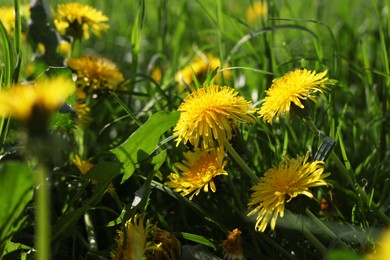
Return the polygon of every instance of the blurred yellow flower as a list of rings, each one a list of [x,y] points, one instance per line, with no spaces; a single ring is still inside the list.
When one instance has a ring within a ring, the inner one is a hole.
[[[194,73],[196,77],[201,84],[206,80],[208,71],[211,74],[218,66],[220,70],[223,67],[228,67],[228,64],[221,65],[221,62],[219,58],[217,58],[210,54],[208,54],[203,57],[196,56],[190,63],[190,64],[185,67],[176,74],[175,79],[180,85],[182,90],[184,90],[186,85],[193,89],[194,89]],[[232,77],[231,72],[228,70],[224,72],[223,76],[226,82],[231,81]],[[218,85],[222,83],[221,73],[218,73],[215,78],[214,83]]]
[[[366,255],[364,259],[369,260],[386,260],[390,259],[390,229],[387,229],[382,235],[376,246],[376,250],[373,253]]]
[[[88,92],[99,91],[106,91],[110,90],[115,91],[117,88],[118,84],[122,82],[124,78],[117,65],[108,59],[102,57],[94,56],[86,56],[79,58],[71,58],[67,59],[67,66],[71,68],[76,73],[77,77],[77,87],[84,91]]]
[[[88,161],[81,159],[79,155],[74,155],[76,156],[72,159],[72,163],[79,169],[82,174],[86,174],[94,165]]]
[[[125,223],[125,233],[121,230],[118,231],[117,247],[114,253],[112,260],[127,260],[142,259],[146,259],[145,254],[150,250],[160,250],[158,246],[154,242],[149,240],[148,238],[151,234],[152,228],[153,228],[152,224],[148,221],[145,222],[145,215],[137,215],[133,218],[132,218]]]
[[[253,114],[258,110],[251,108],[252,103],[239,96],[237,92],[232,88],[225,86],[212,85],[201,88],[193,92],[188,96],[184,100],[177,110],[181,112],[180,117],[174,129],[174,133],[177,137],[177,146],[182,140],[185,145],[188,141],[197,148],[200,141],[203,148],[215,147],[217,142],[219,146],[223,146],[225,141],[231,139],[237,122],[251,123],[255,123],[256,119]]]
[[[274,167],[268,170],[260,180],[258,184],[252,187],[253,192],[250,200],[248,204],[249,207],[255,206],[255,208],[247,215],[250,216],[258,213],[255,228],[257,231],[264,232],[269,222],[270,222],[271,228],[274,229],[278,215],[283,218],[284,212],[285,204],[289,202],[295,197],[299,195],[304,195],[310,198],[314,198],[309,189],[310,188],[327,185],[327,183],[324,179],[330,175],[330,173],[323,173],[325,164],[321,161],[307,162],[309,153],[305,156],[300,156],[295,159],[286,158],[284,163],[281,163],[278,167]]]
[[[254,3],[247,8],[247,20],[248,24],[252,25],[258,20],[267,16],[268,12],[268,6],[266,1],[259,1]]]
[[[224,169],[224,167],[228,161],[224,161],[225,151],[221,148],[217,149],[207,150],[202,150],[188,151],[184,153],[185,160],[181,163],[176,163],[175,165],[181,172],[181,174],[171,173],[168,177],[169,181],[164,183],[176,192],[180,192],[182,196],[186,196],[192,194],[188,199],[192,200],[194,195],[198,195],[202,189],[208,193],[209,187],[213,193],[217,190],[214,182],[214,178],[219,175],[229,175]]]
[[[15,11],[14,6],[9,6],[5,7],[0,7],[0,21],[1,21],[10,37],[13,37],[14,33],[15,25]],[[20,8],[20,15],[22,19],[28,19],[29,13],[30,12],[28,3],[27,5],[21,5]]]
[[[57,11],[55,15],[54,23],[59,33],[79,39],[83,37],[88,40],[90,36],[89,31],[90,29],[96,36],[100,36],[100,32],[108,29],[110,25],[104,24],[110,19],[100,11],[92,7],[76,2],[69,3],[58,5]]]
[[[9,116],[24,121],[28,121],[34,112],[42,116],[47,116],[52,111],[60,107],[65,101],[75,90],[75,85],[72,80],[62,77],[56,77],[58,78],[42,79],[36,82],[35,85],[20,85],[12,86],[9,88],[1,89],[0,94],[0,116],[4,117]]]
[[[328,78],[326,77],[327,71],[317,73],[314,71],[309,71],[305,69],[299,69],[290,72],[280,78],[274,80],[270,88],[266,92],[266,96],[259,112],[264,121],[272,124],[273,119],[275,118],[276,122],[279,123],[281,115],[289,115],[292,103],[303,110],[304,106],[301,101],[309,99],[317,103],[315,95],[318,92],[322,92],[327,89],[326,84]]]
[[[241,232],[240,230],[236,228],[228,234],[227,238],[222,243],[222,247],[224,251],[224,259],[231,260],[244,260],[245,258],[243,251],[242,245]]]

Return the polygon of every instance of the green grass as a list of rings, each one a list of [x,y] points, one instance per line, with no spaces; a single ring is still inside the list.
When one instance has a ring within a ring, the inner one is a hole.
[[[116,246],[117,230],[138,212],[144,212],[153,223],[175,235],[181,242],[183,252],[199,259],[224,257],[221,244],[229,232],[236,228],[241,229],[243,252],[248,259],[334,259],[343,254],[345,259],[358,259],[374,250],[379,234],[389,226],[390,128],[390,76],[389,59],[390,25],[386,12],[390,6],[387,1],[374,0],[370,1],[341,0],[305,1],[268,0],[268,17],[249,26],[246,19],[246,9],[253,1],[222,0],[170,1],[166,0],[110,1],[87,0],[82,2],[100,10],[109,17],[110,29],[99,37],[94,36],[79,43],[72,54],[76,57],[94,53],[112,60],[118,65],[126,80],[125,91],[100,94],[91,104],[91,123],[84,129],[76,128],[74,123],[61,118],[51,129],[51,139],[45,143],[53,151],[44,160],[25,149],[25,128],[14,120],[2,119],[0,132],[1,144],[0,179],[16,182],[10,173],[28,175],[38,158],[48,170],[51,197],[48,225],[51,229],[50,255],[56,259],[110,259]],[[247,217],[249,200],[253,183],[248,170],[259,178],[271,167],[282,161],[285,155],[292,157],[308,153],[313,157],[323,138],[313,133],[298,116],[270,125],[260,119],[253,125],[239,124],[231,144],[241,158],[241,162],[228,155],[226,170],[230,175],[216,177],[217,192],[202,192],[191,201],[163,185],[168,175],[178,170],[173,165],[183,159],[182,154],[188,148],[181,144],[177,148],[171,132],[179,115],[175,111],[188,93],[178,91],[175,74],[201,52],[210,53],[228,63],[234,80],[224,82],[259,107],[272,80],[296,68],[305,68],[318,71],[328,70],[328,76],[334,83],[326,94],[321,94],[317,104],[311,103],[311,117],[319,130],[336,141],[332,154],[327,158],[325,171],[332,174],[327,179],[331,186],[312,189],[315,200],[300,196],[287,203],[285,217],[279,218],[274,232],[268,227],[264,233],[256,232],[254,218]],[[26,187],[31,192],[40,185],[27,182],[14,189],[4,189],[5,196],[0,196],[0,218],[0,226],[10,220],[13,224],[0,238],[0,255],[6,259],[20,257],[26,259],[37,254],[29,250],[34,247],[35,217],[39,202],[25,193]],[[28,33],[24,41],[21,33],[10,39],[0,27],[0,83],[2,88],[37,77],[29,75],[27,67],[39,61],[33,59],[36,50]],[[82,176],[70,160],[74,154],[80,154],[95,165],[89,173]],[[21,202],[24,208],[23,214],[19,208],[13,213],[6,207],[11,199]],[[162,68],[162,80],[157,82],[150,79],[154,67]],[[323,197],[330,205],[328,214],[320,214]],[[69,1],[49,1],[52,8]],[[0,5],[13,5],[14,1],[6,0]],[[38,71],[43,72],[49,64],[42,64]],[[90,183],[90,179],[99,180],[95,186]]]

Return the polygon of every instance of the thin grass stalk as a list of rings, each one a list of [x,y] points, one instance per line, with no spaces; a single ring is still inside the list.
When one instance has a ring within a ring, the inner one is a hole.
[[[258,183],[260,180],[256,175],[244,161],[241,157],[235,150],[227,140],[224,145],[229,153],[237,163],[244,172],[251,180],[254,183]]]

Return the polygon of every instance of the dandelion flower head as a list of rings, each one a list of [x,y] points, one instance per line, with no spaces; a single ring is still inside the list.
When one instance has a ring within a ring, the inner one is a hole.
[[[61,34],[73,37],[76,39],[81,39],[83,36],[86,40],[90,38],[89,30],[91,30],[96,36],[100,36],[100,32],[108,29],[110,25],[104,24],[110,19],[100,11],[92,7],[76,2],[72,2],[70,3],[62,4],[58,5],[57,11],[55,15],[54,23],[57,29]]]
[[[278,123],[281,115],[288,115],[292,104],[302,109],[305,108],[301,101],[309,99],[317,103],[315,93],[327,90],[326,83],[328,78],[324,76],[328,73],[325,71],[318,73],[304,69],[299,69],[290,72],[280,78],[274,80],[270,88],[266,92],[266,96],[259,112],[264,121],[271,124],[274,118]]]
[[[216,192],[216,186],[214,182],[214,178],[219,175],[225,175],[229,174],[224,169],[227,162],[224,159],[225,154],[222,148],[217,149],[188,151],[184,153],[185,160],[181,163],[176,163],[175,165],[181,172],[181,174],[171,173],[168,177],[169,181],[164,184],[171,188],[176,192],[180,192],[182,196],[190,195],[189,199],[192,200],[193,196],[199,194],[202,189],[206,192],[208,192],[210,187],[212,192]]]
[[[237,92],[232,88],[225,86],[212,85],[201,88],[193,92],[188,96],[184,100],[177,110],[181,112],[180,117],[174,130],[174,134],[178,136],[177,141],[177,146],[181,141],[185,144],[189,141],[193,146],[198,147],[200,140],[203,148],[215,147],[215,140],[219,146],[223,146],[224,142],[231,139],[237,122],[250,123],[255,123],[256,120],[254,114],[257,110],[251,107],[252,103],[239,96]]]
[[[71,58],[67,59],[67,66],[71,68],[76,73],[77,77],[77,87],[86,92],[105,91],[109,90],[114,91],[117,89],[118,84],[122,82],[124,78],[117,65],[110,60],[102,57],[96,56],[85,56],[78,58]]]
[[[44,115],[48,115],[52,111],[59,108],[65,101],[75,90],[74,82],[70,79],[60,77],[54,78],[42,79],[33,84],[11,86],[10,88],[5,88],[0,91],[0,116],[4,117],[9,116],[18,119],[22,121],[26,121],[31,118],[33,112],[38,112]]]
[[[132,218],[125,223],[125,231],[120,230],[118,231],[117,246],[116,251],[115,249],[113,260],[125,260],[142,259],[146,259],[145,255],[148,250],[159,250],[158,246],[156,246],[154,242],[149,239],[153,226],[149,221],[145,221],[145,215],[142,214],[140,215],[137,214],[134,218]]]
[[[206,80],[207,74],[208,72],[211,73],[218,67],[220,70],[222,67],[222,63],[220,59],[210,54],[205,54],[207,55],[198,56],[193,59],[190,64],[183,68],[176,74],[175,79],[180,85],[182,87],[181,90],[184,90],[185,85],[189,86],[194,89],[194,74],[200,83],[202,83]],[[232,76],[229,70],[224,71],[223,77],[227,82],[231,80]],[[221,84],[222,80],[221,73],[218,73],[215,78],[214,81],[215,84]],[[228,67],[228,64],[223,64],[224,67]]]
[[[236,228],[228,234],[227,238],[222,243],[222,247],[225,253],[224,254],[224,259],[233,260],[241,260],[245,259],[243,252],[242,243],[241,232],[240,230]]]
[[[263,233],[270,221],[271,228],[274,229],[278,216],[283,217],[284,213],[285,204],[291,201],[291,200],[299,195],[304,195],[310,198],[314,198],[309,188],[327,185],[327,183],[324,179],[330,175],[330,173],[323,173],[325,164],[321,161],[308,162],[308,154],[305,156],[300,156],[295,159],[286,158],[284,163],[281,163],[278,167],[274,167],[268,170],[260,180],[258,184],[252,187],[252,191],[251,198],[248,204],[249,207],[256,207],[247,215],[250,216],[258,213],[256,221],[255,229]]]
[[[153,240],[156,245],[159,249],[160,250],[150,250],[146,252],[147,259],[179,259],[181,254],[181,244],[179,240],[175,237],[175,235],[165,230],[161,229],[156,226],[153,226],[152,230],[153,236]]]

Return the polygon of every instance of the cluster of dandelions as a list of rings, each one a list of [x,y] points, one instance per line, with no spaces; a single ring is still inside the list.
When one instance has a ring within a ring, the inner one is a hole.
[[[281,116],[289,117],[292,105],[305,110],[303,102],[308,99],[316,102],[316,92],[324,92],[327,88],[327,71],[318,73],[304,69],[299,69],[290,72],[280,78],[274,80],[268,91],[260,109],[253,108],[252,103],[239,96],[238,92],[232,88],[225,86],[211,85],[196,90],[186,97],[178,109],[181,113],[173,134],[177,136],[177,143],[191,144],[195,149],[184,153],[185,160],[175,166],[182,172],[170,174],[165,184],[169,187],[192,200],[194,196],[199,194],[202,189],[207,193],[209,189],[215,193],[216,189],[213,179],[218,176],[228,174],[224,168],[227,163],[224,159],[225,153],[224,147],[237,131],[236,127],[238,123],[256,123],[256,112],[266,123],[279,122]],[[275,229],[275,224],[278,216],[283,217],[285,204],[298,195],[303,195],[313,198],[310,188],[327,185],[325,179],[330,173],[324,173],[325,164],[321,161],[309,162],[308,155],[291,159],[287,157],[279,166],[269,169],[252,188],[253,192],[248,207],[255,207],[248,215],[258,214],[255,229],[263,232],[271,220],[271,228]]]

